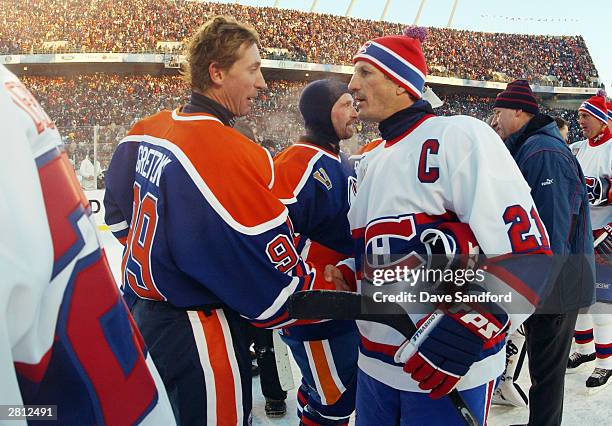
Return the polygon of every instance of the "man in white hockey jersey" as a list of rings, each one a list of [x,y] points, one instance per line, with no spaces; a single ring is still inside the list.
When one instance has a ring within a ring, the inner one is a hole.
[[[568,373],[579,371],[595,359],[595,368],[585,384],[590,392],[595,392],[612,383],[612,317],[609,304],[612,303],[612,276],[609,263],[612,258],[612,134],[608,126],[609,120],[605,99],[601,96],[593,96],[581,104],[578,113],[578,121],[584,135],[587,139],[574,143],[570,147],[584,171],[589,198],[591,222],[595,244],[596,264],[596,291],[597,303],[590,308],[589,312],[578,316],[575,333],[576,350],[568,361]]]
[[[115,283],[97,236],[90,206],[79,186],[67,156],[60,151],[61,139],[53,123],[31,94],[12,73],[0,64],[0,127],[3,133],[3,155],[0,161],[0,329],[0,406],[43,405],[49,407],[38,411],[40,420],[54,419],[62,425],[141,424],[173,425],[175,421],[165,389]],[[16,417],[10,424],[24,424],[34,418]]]
[[[425,253],[424,243],[441,242],[443,247],[457,247],[447,253],[469,253],[478,244],[491,262],[487,275],[488,289],[511,294],[512,306],[505,304],[494,311],[475,305],[461,305],[459,315],[456,306],[439,306],[445,314],[427,330],[428,334],[416,349],[398,332],[382,324],[358,321],[361,336],[356,411],[356,425],[386,424],[417,425],[463,424],[462,419],[447,396],[456,386],[479,423],[485,424],[494,383],[504,370],[506,331],[515,329],[532,312],[546,286],[547,268],[542,268],[540,274],[526,273],[519,268],[495,263],[495,255],[509,259],[511,254],[521,254],[525,258],[538,253],[549,259],[548,240],[526,183],[500,138],[484,122],[468,117],[436,117],[430,105],[421,99],[427,68],[418,37],[420,29],[407,29],[402,36],[380,37],[365,43],[354,57],[355,70],[349,86],[357,102],[361,119],[378,123],[383,141],[362,157],[357,168],[357,194],[348,214],[356,249],[355,265],[359,288],[364,292],[364,265],[372,257],[380,258]],[[416,324],[424,323],[431,312],[409,315]]]

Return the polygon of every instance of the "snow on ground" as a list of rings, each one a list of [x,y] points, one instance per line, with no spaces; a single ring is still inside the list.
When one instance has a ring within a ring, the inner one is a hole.
[[[568,426],[588,426],[595,425],[602,426],[612,424],[612,386],[593,395],[588,395],[584,383],[592,370],[588,369],[580,373],[570,375],[566,375],[566,385],[564,406],[563,425]],[[258,377],[253,379],[253,426],[275,426],[296,425],[296,402],[295,391],[290,391],[287,400],[287,413],[284,418],[276,419],[270,419],[266,417],[264,409],[265,401],[262,395]],[[507,407],[494,405],[491,410],[487,426],[504,426],[526,423],[528,418],[528,408]],[[117,281],[120,275],[121,252],[122,248],[109,231],[101,231],[100,235],[110,264]],[[529,381],[528,374],[523,374],[520,382],[525,390],[529,387]],[[300,382],[299,370],[294,363],[293,368],[296,383]],[[354,424],[353,418],[350,424]],[[527,362],[524,367],[526,370]]]

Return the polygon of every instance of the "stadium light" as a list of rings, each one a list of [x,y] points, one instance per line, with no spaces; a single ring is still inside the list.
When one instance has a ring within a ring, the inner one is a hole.
[[[447,24],[447,28],[449,28],[451,27],[454,16],[457,6],[458,0],[453,0],[453,3],[451,13]]]
[[[413,25],[418,25],[418,22],[422,13],[426,0],[421,0]]]
[[[349,17],[352,11],[353,5],[354,7],[355,0],[351,0],[347,9],[345,13],[345,17]]]
[[[387,0],[384,7],[382,14],[380,18],[381,21],[384,21],[385,18],[389,7],[391,2],[391,0]]]

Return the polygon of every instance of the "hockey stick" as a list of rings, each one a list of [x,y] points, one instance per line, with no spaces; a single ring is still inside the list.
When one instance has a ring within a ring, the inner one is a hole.
[[[609,224],[604,227],[604,232],[603,232],[595,239],[594,244],[594,248],[596,248],[608,238],[612,235],[612,228],[610,224]]]
[[[419,341],[427,336],[427,330],[435,321],[427,320],[418,330],[404,309],[398,303],[384,303],[384,310],[385,314],[381,314],[381,304],[376,302],[371,297],[352,292],[324,290],[299,291],[290,296],[287,303],[288,310],[290,317],[297,319],[325,319],[348,320],[362,320],[380,323],[393,328],[401,333],[417,346]],[[448,396],[460,416],[468,426],[481,426],[469,408],[458,390],[454,389]]]
[[[275,360],[280,386],[283,391],[287,391],[292,390],[295,386],[291,364],[286,344],[282,340],[278,331],[276,329],[272,331]]]

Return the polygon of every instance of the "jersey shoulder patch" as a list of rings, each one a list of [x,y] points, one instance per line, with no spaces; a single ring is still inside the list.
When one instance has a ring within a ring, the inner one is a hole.
[[[274,194],[282,201],[288,201],[294,199],[306,182],[311,174],[317,180],[317,176],[321,179],[322,183],[332,185],[324,169],[317,174],[313,170],[315,164],[324,154],[331,155],[320,148],[305,144],[299,143],[291,146],[285,149],[274,158],[274,164],[275,182],[273,188]]]

